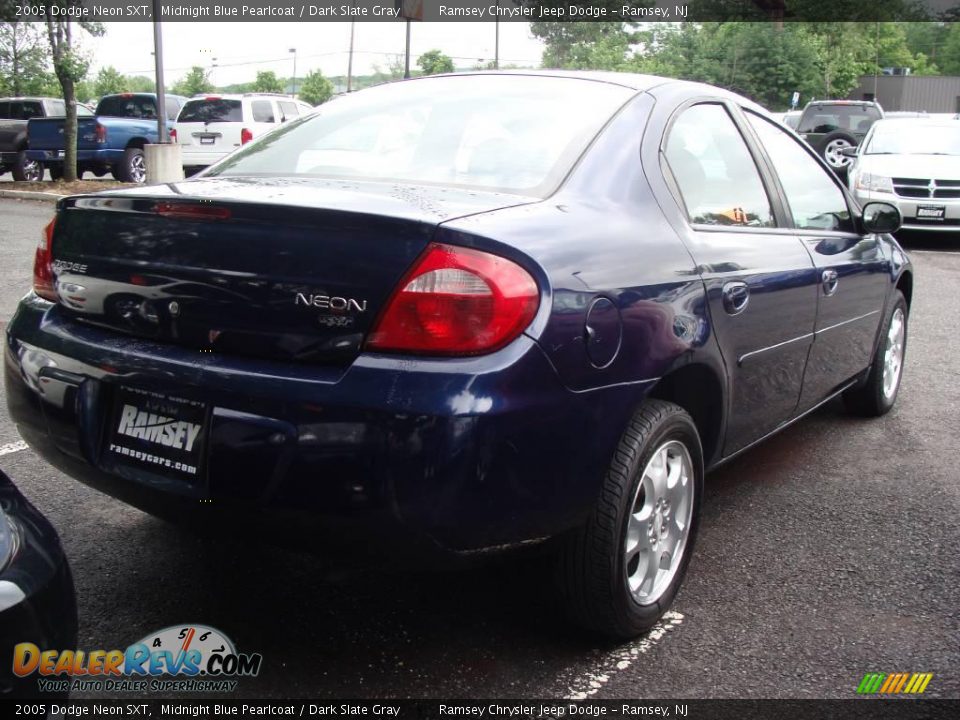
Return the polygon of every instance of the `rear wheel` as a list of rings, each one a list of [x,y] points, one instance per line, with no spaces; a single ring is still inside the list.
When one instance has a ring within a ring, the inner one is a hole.
[[[695,542],[703,480],[703,459],[699,436],[691,417],[678,405],[654,399],[644,404],[635,414],[623,436],[606,475],[600,497],[585,525],[568,537],[558,560],[558,579],[563,596],[575,620],[590,629],[615,638],[630,638],[649,630],[669,608],[682,582]]]
[[[20,150],[17,155],[16,161],[12,168],[12,174],[15,181],[38,181],[42,179],[43,175],[43,167],[41,163],[27,158],[26,150]]]
[[[113,169],[113,174],[114,178],[121,182],[142,183],[146,180],[146,165],[143,150],[135,147],[125,149],[123,160]]]
[[[907,340],[908,307],[901,291],[895,291],[893,301],[887,314],[882,335],[876,351],[865,384],[846,391],[843,396],[847,408],[857,414],[865,416],[879,416],[888,412],[895,404],[902,376]]]

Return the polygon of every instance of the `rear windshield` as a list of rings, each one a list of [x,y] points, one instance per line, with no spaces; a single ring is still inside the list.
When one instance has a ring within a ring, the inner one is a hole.
[[[151,119],[157,119],[155,98],[148,96],[138,96],[134,95],[126,96],[118,95],[103,98],[97,106],[96,113],[99,116]]]
[[[441,77],[389,84],[334,99],[306,118],[295,120],[232,155],[209,171],[208,175],[235,176],[285,176],[369,179],[482,188],[544,196],[554,189],[599,130],[636,91],[616,85],[570,78],[519,76],[479,76]]]
[[[874,106],[850,106],[825,105],[823,106],[810,106],[804,112],[799,124],[798,132],[821,134],[837,131],[845,131],[855,133],[864,133],[868,131],[874,122],[880,118],[880,113]]]
[[[240,100],[204,98],[186,101],[177,118],[177,122],[202,122],[206,123],[215,122],[242,122],[242,105]]]

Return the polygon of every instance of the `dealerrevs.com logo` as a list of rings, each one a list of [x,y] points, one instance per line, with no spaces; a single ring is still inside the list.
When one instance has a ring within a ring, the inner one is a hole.
[[[257,676],[262,663],[262,655],[258,653],[239,653],[230,639],[217,629],[204,625],[191,624],[169,627],[147,636],[123,650],[42,650],[31,642],[18,643],[14,648],[13,671],[19,678],[37,674],[38,690],[42,692],[93,691],[228,692],[237,689],[238,678]]]

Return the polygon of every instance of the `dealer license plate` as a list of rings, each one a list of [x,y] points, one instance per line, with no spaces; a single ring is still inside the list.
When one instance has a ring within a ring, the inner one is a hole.
[[[939,220],[943,220],[945,216],[945,206],[927,205],[920,205],[917,209],[917,218]]]
[[[200,402],[135,388],[120,386],[115,393],[105,449],[111,460],[120,464],[182,479],[192,483],[199,482],[202,477],[203,448],[205,441],[206,405]]]

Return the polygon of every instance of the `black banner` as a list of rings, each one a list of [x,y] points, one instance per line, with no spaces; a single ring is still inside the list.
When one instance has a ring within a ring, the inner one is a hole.
[[[772,718],[779,720],[888,720],[928,720],[957,717],[960,713],[960,700],[888,700],[872,699],[838,700],[645,700],[640,699],[593,701],[540,700],[306,700],[228,700],[130,700],[124,701],[60,700],[54,702],[0,700],[0,713],[9,718],[234,718],[363,718],[367,720],[421,719],[440,720],[467,718],[471,720],[515,720],[538,719],[564,720],[606,718],[673,718],[683,720],[758,720]]]
[[[960,0],[757,0],[229,0],[160,0],[157,19],[163,22],[225,21],[230,22],[337,22],[352,21],[369,22],[402,21],[408,18],[430,22],[456,21],[487,22],[590,22],[597,21],[662,22],[747,20],[780,22],[801,21],[889,21],[954,20],[960,17]],[[43,22],[50,18],[97,22],[141,22],[154,20],[153,0],[0,0],[0,20]]]

